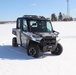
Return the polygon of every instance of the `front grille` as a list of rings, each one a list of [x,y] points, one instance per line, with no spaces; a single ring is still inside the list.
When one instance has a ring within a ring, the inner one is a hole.
[[[56,40],[54,39],[44,39],[44,43],[48,44],[47,45],[51,44],[55,44]]]
[[[41,44],[44,45],[55,45],[56,41],[56,38],[44,38],[41,40]]]

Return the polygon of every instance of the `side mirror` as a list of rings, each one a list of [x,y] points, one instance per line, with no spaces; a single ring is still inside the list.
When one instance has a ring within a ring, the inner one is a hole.
[[[54,33],[57,35],[60,33],[56,31],[54,29],[53,32]]]

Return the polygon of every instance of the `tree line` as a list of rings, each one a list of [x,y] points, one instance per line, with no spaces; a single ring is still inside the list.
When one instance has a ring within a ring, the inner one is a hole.
[[[0,21],[0,24],[12,23],[15,23],[17,21]]]
[[[73,18],[64,14],[63,15],[60,11],[58,16],[57,17],[55,13],[51,14],[51,21],[73,21]]]

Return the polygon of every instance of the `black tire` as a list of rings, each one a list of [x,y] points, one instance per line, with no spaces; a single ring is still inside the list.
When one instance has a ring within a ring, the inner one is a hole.
[[[40,55],[40,50],[38,46],[39,45],[33,44],[32,44],[28,46],[27,53],[28,55],[33,57],[38,58]]]
[[[51,52],[52,54],[59,55],[63,52],[63,48],[61,44],[58,43],[57,45],[57,49],[56,47],[55,51]]]
[[[18,47],[17,40],[15,36],[12,40],[12,46],[14,47]]]

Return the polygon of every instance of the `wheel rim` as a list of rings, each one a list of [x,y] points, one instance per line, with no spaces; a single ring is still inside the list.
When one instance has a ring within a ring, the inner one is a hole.
[[[32,57],[33,56],[36,54],[36,51],[33,47],[29,49],[29,53]]]

